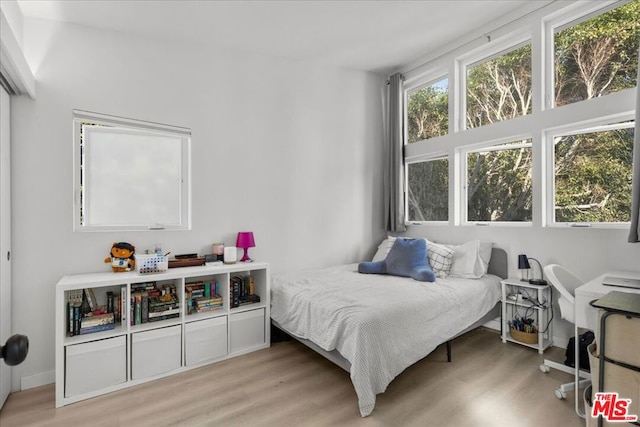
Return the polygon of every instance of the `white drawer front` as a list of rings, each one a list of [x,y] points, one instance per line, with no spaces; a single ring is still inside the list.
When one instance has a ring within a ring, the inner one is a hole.
[[[185,324],[185,361],[187,366],[191,366],[221,357],[227,355],[227,316],[222,316],[215,318],[192,322]]]
[[[132,361],[131,372],[132,379],[141,379],[158,375],[180,368],[181,364],[181,325],[176,325],[170,327],[134,333],[132,335],[132,353],[131,357]]]
[[[65,376],[65,397],[71,397],[126,382],[126,336],[120,336],[112,338],[67,346],[65,350],[65,361],[66,365]]]
[[[260,345],[265,343],[265,311],[263,307],[259,309],[230,315],[230,353],[237,352]]]

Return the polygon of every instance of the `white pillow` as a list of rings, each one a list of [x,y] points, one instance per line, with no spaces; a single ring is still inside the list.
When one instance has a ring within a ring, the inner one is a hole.
[[[372,262],[378,262],[384,260],[391,249],[395,241],[396,237],[388,236],[388,238],[382,241],[378,247],[377,251],[372,260]]]
[[[450,273],[455,252],[454,250],[445,246],[427,240],[427,251],[429,263],[437,277],[442,278],[446,278]]]
[[[487,273],[489,263],[491,258],[492,252],[492,248],[493,242],[480,241],[479,254],[480,258],[482,262],[482,267],[483,275]]]
[[[450,275],[452,277],[471,278],[481,278],[485,273],[486,267],[484,267],[484,263],[480,256],[480,240],[473,240],[460,245],[445,245],[455,251],[451,268]]]

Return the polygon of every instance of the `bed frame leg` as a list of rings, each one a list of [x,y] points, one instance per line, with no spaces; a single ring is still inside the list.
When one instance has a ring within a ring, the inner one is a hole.
[[[451,340],[450,340],[446,342],[447,356],[447,361],[450,362],[451,362]]]

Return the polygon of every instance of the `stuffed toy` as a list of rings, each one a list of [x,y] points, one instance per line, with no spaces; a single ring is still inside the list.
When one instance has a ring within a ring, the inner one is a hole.
[[[119,272],[130,271],[135,268],[135,247],[127,242],[114,242],[110,251],[110,256],[104,259],[104,263],[111,263],[113,272]]]

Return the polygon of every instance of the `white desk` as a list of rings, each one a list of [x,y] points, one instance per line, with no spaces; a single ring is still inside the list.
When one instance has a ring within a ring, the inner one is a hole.
[[[579,335],[578,328],[583,328],[591,330],[595,332],[597,337],[598,321],[598,310],[591,306],[590,302],[599,298],[612,291],[636,293],[640,294],[640,289],[636,289],[613,286],[606,286],[601,283],[605,276],[612,276],[628,278],[640,278],[640,272],[618,271],[611,271],[597,277],[575,289],[574,315],[575,325],[575,366],[579,368]],[[580,412],[578,404],[582,399],[578,391],[578,379],[579,381],[578,369],[576,369],[575,381],[576,385],[575,407],[576,413],[582,417],[586,416]]]

